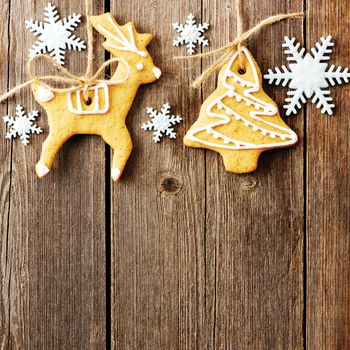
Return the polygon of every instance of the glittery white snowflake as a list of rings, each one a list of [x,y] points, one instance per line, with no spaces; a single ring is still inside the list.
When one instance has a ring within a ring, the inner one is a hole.
[[[64,65],[65,57],[65,49],[82,51],[81,50],[86,48],[84,41],[77,37],[72,33],[81,21],[81,15],[73,13],[73,15],[61,20],[58,14],[56,7],[49,3],[45,9],[44,23],[37,20],[31,19],[25,21],[26,26],[35,36],[39,36],[39,38],[29,51],[29,58],[41,53],[49,53],[59,64]]]
[[[173,23],[173,29],[179,33],[179,35],[174,41],[172,45],[177,46],[186,44],[188,55],[192,55],[197,44],[205,46],[209,46],[208,40],[204,38],[203,34],[209,27],[208,23],[199,24],[197,25],[193,15],[189,13],[185,24]]]
[[[322,108],[321,113],[333,114],[333,109],[335,106],[332,101],[328,87],[336,84],[348,83],[350,76],[348,72],[348,68],[336,67],[333,65],[329,66],[325,61],[329,61],[334,44],[330,35],[325,38],[321,38],[320,42],[316,43],[315,47],[311,49],[312,54],[306,53],[304,48],[299,49],[300,45],[294,38],[285,37],[285,42],[282,46],[286,48],[285,52],[288,61],[296,62],[289,64],[289,69],[284,65],[280,68],[276,67],[275,72],[269,69],[268,74],[264,75],[264,79],[269,79],[270,84],[274,83],[277,85],[288,86],[293,90],[287,91],[288,97],[286,99],[287,104],[283,107],[287,110],[285,115],[289,115],[292,113],[296,114],[298,109],[302,107],[301,103],[306,103],[306,98],[312,98],[312,102],[316,105],[317,108]]]
[[[8,125],[10,128],[6,135],[6,139],[12,139],[20,135],[21,142],[26,146],[29,142],[29,134],[38,134],[42,132],[42,129],[35,124],[35,120],[39,113],[36,111],[31,112],[28,116],[25,113],[23,106],[19,105],[16,108],[16,117],[7,116],[3,117],[4,123]]]
[[[172,126],[178,124],[183,120],[180,116],[170,115],[170,107],[169,103],[165,103],[162,107],[160,112],[150,107],[147,108],[147,113],[151,119],[149,122],[142,124],[141,128],[144,130],[154,130],[153,135],[153,139],[155,143],[159,142],[163,136],[165,134],[172,139],[176,139],[176,134]]]

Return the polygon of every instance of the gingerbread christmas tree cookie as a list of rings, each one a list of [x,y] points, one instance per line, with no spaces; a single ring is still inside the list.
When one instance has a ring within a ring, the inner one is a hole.
[[[184,139],[184,144],[190,147],[206,148],[220,153],[223,158],[226,171],[237,173],[248,173],[256,170],[260,154],[264,151],[275,148],[289,147],[297,143],[297,135],[284,123],[279,114],[277,106],[262,89],[262,78],[260,70],[256,62],[247,48],[242,47],[240,59],[238,51],[227,64],[222,67],[219,76],[217,89],[206,99],[201,108],[200,115],[198,119],[187,133]],[[240,68],[242,62],[244,69]]]

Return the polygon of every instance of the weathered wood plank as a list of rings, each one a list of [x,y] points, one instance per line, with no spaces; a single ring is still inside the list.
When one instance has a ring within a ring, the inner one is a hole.
[[[188,88],[190,81],[200,72],[201,62],[174,64],[172,56],[186,50],[172,48],[172,22],[184,19],[189,12],[210,22],[211,48],[222,46],[235,36],[235,21],[234,1],[199,0],[188,2],[138,1],[113,0],[111,6],[112,12],[120,22],[134,21],[139,29],[157,34],[149,49],[164,74],[159,82],[141,89],[128,118],[128,123],[134,142],[134,151],[120,183],[111,185],[111,326],[112,348],[125,349],[191,348],[206,349],[301,349],[303,345],[303,293],[304,201],[303,114],[286,120],[301,138],[295,149],[268,152],[261,159],[258,172],[246,176],[226,174],[219,155],[208,151],[183,148],[181,140],[185,132],[197,117],[201,102],[201,93]],[[20,143],[1,140],[0,255],[0,348],[104,348],[106,338],[105,289],[105,148],[102,140],[94,137],[76,137],[61,150],[52,173],[43,182],[36,179],[34,169],[46,133],[33,138],[26,149]],[[347,160],[349,154],[347,104],[350,87],[343,86],[332,91],[337,105],[335,118],[323,116],[310,103],[307,108],[307,240],[307,346],[311,349],[345,349],[349,347],[349,254],[349,180]],[[7,62],[8,44],[10,49],[10,61],[9,82],[11,86],[26,80],[27,49],[35,39],[24,28],[24,19],[40,16],[46,3],[42,0],[31,4],[13,0],[0,3],[0,16],[10,21],[9,43],[5,21],[0,29],[1,62]],[[330,33],[337,39],[332,62],[348,66],[350,55],[347,46],[347,1],[338,0],[332,16],[324,17],[335,5],[327,0],[309,0],[308,34],[307,43],[309,48],[323,35]],[[283,36],[290,33],[302,41],[302,23],[294,21],[266,29],[248,45],[265,72],[269,66],[284,63],[281,45]],[[152,143],[150,134],[140,130],[141,123],[147,120],[145,106],[161,107],[167,100],[174,106],[173,112],[184,115],[184,124],[176,128],[179,133],[177,141],[164,140],[159,146]],[[300,10],[304,1],[279,3],[268,0],[252,0],[244,8],[245,28],[272,14]],[[16,103],[23,103],[28,110],[38,108],[28,89],[9,102],[9,113],[13,114]],[[83,1],[71,3],[65,0],[58,4],[62,15],[84,11]],[[68,66],[75,72],[83,73],[82,53],[71,53]],[[281,106],[287,90],[265,86],[267,91]],[[7,66],[0,65],[1,91],[8,87]],[[215,78],[203,90],[204,99],[215,87]],[[99,39],[96,45],[98,51],[97,62],[104,61]],[[46,115],[41,111],[40,125],[47,131]],[[94,3],[95,13],[103,13],[103,3]],[[6,114],[7,106],[3,105],[1,111]],[[78,34],[86,36],[83,27]]]
[[[206,311],[208,326],[212,331],[206,342],[209,349],[301,349],[303,345],[303,154],[302,132],[303,128],[303,118],[302,114],[297,118],[287,118],[287,123],[297,132],[301,139],[295,148],[265,152],[260,159],[258,171],[248,175],[237,175],[226,173],[220,155],[207,151],[206,160],[207,215],[206,222]],[[275,25],[261,32],[249,42],[249,47],[264,73],[270,66],[286,63],[282,55],[281,45],[284,35],[293,34],[302,40],[302,22],[299,20]],[[204,1],[203,13],[210,14],[212,48],[224,45],[235,37],[236,19],[234,1]],[[286,2],[277,2],[269,0],[252,0],[244,3],[243,13],[245,30],[268,16],[276,14],[302,10],[302,1]],[[271,88],[265,85],[265,90],[279,105],[283,117],[282,103],[286,90]],[[206,98],[216,85],[213,79],[203,92]]]
[[[7,251],[5,265],[5,282],[2,286],[1,294],[8,323],[5,348],[14,349],[44,349],[103,348],[105,341],[105,187],[104,183],[105,165],[104,155],[105,149],[103,141],[93,137],[77,137],[65,145],[58,155],[52,173],[44,180],[37,180],[33,167],[39,158],[42,143],[48,131],[47,120],[42,109],[38,123],[46,130],[43,134],[33,137],[29,146],[25,147],[17,140],[13,142],[8,241],[2,240],[2,261],[4,260],[3,251]],[[35,39],[24,27],[24,20],[30,18],[40,18],[48,1],[25,2],[18,0],[12,0],[10,12],[10,87],[27,80],[26,67],[28,49]],[[9,102],[10,113],[14,113],[15,103],[22,103],[28,110],[39,109],[28,88]],[[60,14],[64,17],[74,12],[85,13],[84,1],[72,1],[65,0],[58,3]],[[70,53],[68,57],[68,66],[72,71],[83,73],[85,64],[86,53]],[[94,8],[97,13],[103,12],[102,2],[94,2]],[[77,33],[86,39],[85,22]],[[43,72],[42,66],[39,71]]]
[[[8,261],[8,227],[9,203],[9,199],[11,183],[10,171],[11,167],[11,144],[1,136],[0,145],[0,348],[5,349],[8,343],[9,323],[9,309],[8,294],[10,277]],[[4,19],[0,28],[0,51],[1,55],[0,76],[0,85],[2,89],[7,89],[8,85],[8,65],[7,65],[9,53],[8,31],[9,19],[9,4],[6,0],[0,3],[0,17]],[[3,104],[0,109],[2,115],[6,115],[8,110],[7,104]],[[0,131],[1,135],[5,135],[6,131],[5,125],[1,122]]]
[[[204,180],[204,154],[183,148],[182,139],[191,122],[195,118],[200,101],[200,92],[189,88],[190,82],[200,71],[200,64],[175,63],[171,58],[176,54],[185,53],[185,48],[172,48],[174,34],[171,23],[184,20],[190,11],[200,17],[201,1],[177,1],[147,0],[141,4],[138,0],[127,1],[111,1],[111,11],[121,23],[133,20],[140,31],[154,33],[155,37],[149,48],[155,62],[163,71],[162,79],[152,85],[141,88],[127,119],[134,144],[134,150],[121,181],[112,187],[112,265],[112,330],[112,348],[125,349],[182,349],[199,348],[206,336],[203,332],[204,298],[205,293],[204,282],[205,269],[204,252],[205,187]],[[141,123],[147,121],[146,106],[152,106],[159,109],[167,101],[173,106],[173,112],[184,116],[184,123],[177,127],[178,137],[175,141],[165,139],[159,144],[153,144],[151,133],[142,131]]]
[[[350,196],[349,192],[350,180],[349,164],[350,152],[349,132],[350,126],[349,112],[350,104],[350,85],[343,85],[330,89],[336,105],[335,114],[331,117],[322,115],[313,105],[309,104],[307,108],[307,181],[307,237],[308,241],[307,262],[307,345],[310,350],[331,349],[350,349],[350,295],[349,291],[350,277],[349,255],[350,249]],[[308,5],[309,10],[307,31],[307,45],[309,49],[323,36],[331,34],[335,41],[331,62],[335,64],[349,67],[350,63],[349,39],[349,23],[350,19],[349,4],[347,0],[329,1],[323,0],[319,1],[309,0]]]

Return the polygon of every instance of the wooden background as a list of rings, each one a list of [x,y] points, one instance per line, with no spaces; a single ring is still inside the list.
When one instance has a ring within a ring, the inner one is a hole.
[[[37,179],[34,170],[47,130],[47,120],[44,112],[37,123],[45,129],[43,134],[34,137],[26,148],[18,141],[4,140],[5,126],[0,125],[0,349],[238,349],[350,349],[350,277],[349,254],[350,175],[348,161],[350,154],[350,85],[331,89],[337,107],[334,117],[324,116],[310,103],[296,116],[284,118],[301,139],[295,148],[266,152],[261,158],[258,172],[247,175],[226,174],[220,155],[213,152],[183,147],[181,140],[186,131],[197,118],[202,100],[215,88],[215,76],[200,91],[189,88],[190,83],[211,61],[174,63],[173,55],[185,54],[185,48],[172,48],[172,41],[175,35],[170,23],[184,20],[190,11],[201,21],[210,22],[210,49],[220,47],[236,36],[235,0],[112,0],[92,2],[95,14],[111,11],[121,24],[133,20],[139,30],[156,34],[149,50],[164,74],[159,82],[141,88],[127,119],[135,147],[122,179],[117,185],[110,182],[110,151],[99,137],[74,136],[61,150],[49,176],[43,182]],[[296,20],[273,25],[251,40],[249,46],[263,71],[286,62],[281,45],[285,35],[294,36],[310,49],[321,35],[331,34],[336,42],[331,62],[350,67],[349,33],[350,15],[348,0],[244,0],[244,29],[271,15],[308,9],[306,21]],[[41,20],[47,0],[5,0],[0,2],[0,82],[2,91],[27,80],[26,67],[28,49],[35,39],[24,27],[24,20],[33,17]],[[145,108],[151,106],[158,108],[167,101],[173,106],[173,111],[184,116],[184,123],[176,127],[178,140],[166,139],[156,146],[152,141],[150,133],[140,130],[140,125],[147,120]],[[1,115],[13,114],[17,102],[21,103],[29,110],[39,108],[28,89],[1,106]],[[56,0],[63,18],[73,12],[85,13],[84,0]],[[83,73],[85,53],[71,52],[67,57],[67,67],[76,73]],[[265,86],[267,92],[282,106],[287,89]],[[96,66],[107,59],[96,31]],[[86,39],[84,22],[76,33]]]

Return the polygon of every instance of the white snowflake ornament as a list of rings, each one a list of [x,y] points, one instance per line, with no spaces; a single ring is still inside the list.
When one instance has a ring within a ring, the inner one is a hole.
[[[49,3],[45,9],[44,23],[31,19],[25,21],[26,28],[30,30],[34,35],[39,37],[36,42],[29,51],[29,57],[32,57],[43,52],[43,54],[49,53],[59,64],[64,65],[65,57],[65,50],[76,50],[80,51],[86,48],[84,41],[77,37],[72,33],[81,21],[81,15],[73,13],[74,14],[61,20],[58,14],[56,7]]]
[[[169,103],[165,103],[162,107],[160,112],[150,107],[147,108],[147,113],[151,119],[149,122],[142,124],[141,128],[144,130],[154,130],[153,135],[153,139],[155,143],[159,142],[162,138],[164,134],[168,136],[172,139],[176,139],[176,134],[173,128],[174,125],[179,124],[182,120],[181,116],[170,115],[170,107]]]
[[[312,98],[312,102],[316,105],[317,108],[322,108],[321,113],[333,114],[333,109],[335,106],[332,101],[328,87],[336,84],[348,83],[350,76],[347,68],[337,67],[336,70],[334,65],[329,66],[325,61],[329,61],[334,44],[330,35],[325,38],[321,38],[320,42],[316,43],[315,47],[311,49],[312,55],[308,53],[305,54],[305,48],[299,49],[300,45],[294,38],[285,37],[285,43],[281,46],[286,48],[285,52],[288,61],[295,62],[289,64],[289,69],[284,65],[280,68],[276,67],[275,72],[271,69],[264,75],[264,79],[268,79],[270,84],[274,83],[278,86],[281,82],[283,86],[288,86],[293,90],[287,91],[286,105],[283,107],[287,110],[285,115],[289,115],[292,113],[296,114],[298,109],[302,107],[301,103],[306,103],[306,98]]]
[[[209,27],[208,23],[199,24],[197,25],[193,15],[189,13],[185,24],[173,23],[173,29],[179,33],[179,36],[174,40],[173,45],[178,46],[186,44],[188,55],[192,55],[197,44],[199,45],[208,46],[209,44],[208,40],[204,38],[203,34]]]
[[[7,116],[3,117],[4,123],[8,125],[10,128],[6,135],[6,139],[11,139],[16,138],[18,135],[25,146],[29,143],[29,134],[38,134],[42,132],[42,129],[35,124],[35,121],[38,116],[38,111],[33,111],[27,116],[25,113],[23,106],[19,105],[16,108],[16,117]]]

